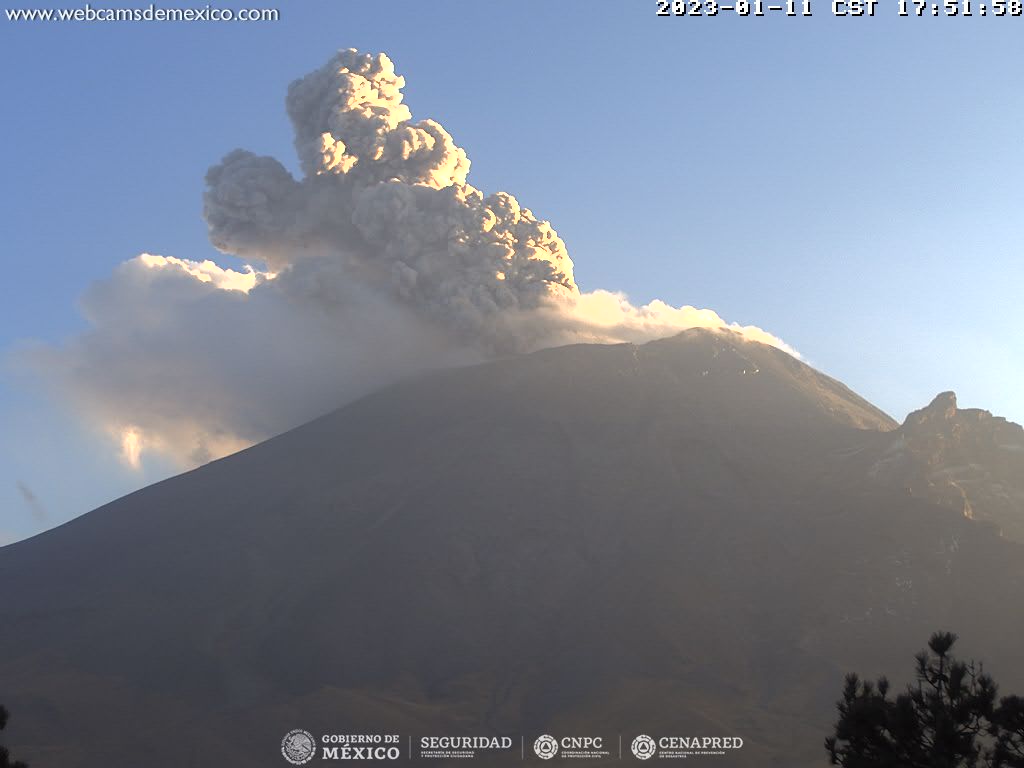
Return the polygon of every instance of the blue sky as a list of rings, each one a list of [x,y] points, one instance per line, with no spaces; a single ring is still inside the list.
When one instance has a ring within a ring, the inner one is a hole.
[[[414,115],[441,121],[474,161],[470,181],[486,191],[507,190],[552,223],[569,246],[580,287],[622,290],[639,304],[653,299],[712,308],[729,320],[759,325],[784,338],[814,364],[901,419],[943,389],[956,389],[962,402],[1024,423],[1024,296],[1024,165],[1021,18],[897,18],[896,1],[880,4],[875,18],[832,18],[827,4],[815,0],[813,18],[656,18],[654,1],[367,3],[286,0],[277,24],[15,24],[0,20],[0,56],[6,73],[3,142],[0,345],[6,363],[0,387],[0,543],[28,536],[168,474],[170,466],[150,461],[141,473],[121,466],[107,441],[78,420],[72,405],[51,398],[43,385],[10,365],[14,351],[31,339],[57,343],[86,327],[75,303],[87,286],[141,251],[238,265],[209,246],[200,207],[205,169],[236,146],[275,156],[296,170],[283,98],[288,82],[318,66],[338,47],[386,51],[408,82],[404,93]],[[33,514],[17,483],[34,491],[46,515]]]

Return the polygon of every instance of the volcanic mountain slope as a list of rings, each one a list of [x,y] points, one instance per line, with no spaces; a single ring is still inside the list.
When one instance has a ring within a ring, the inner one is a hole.
[[[1007,690],[1023,690],[1024,548],[955,508],[915,495],[875,466],[907,431],[842,385],[774,348],[729,333],[697,330],[641,346],[573,346],[432,375],[390,388],[248,450],[132,494],[36,538],[0,549],[0,695],[11,712],[11,752],[39,767],[280,765],[279,740],[292,727],[319,733],[508,734],[738,735],[744,749],[714,765],[817,766],[844,672],[887,673],[898,680],[931,631],[945,627],[962,633],[962,653],[979,656]]]

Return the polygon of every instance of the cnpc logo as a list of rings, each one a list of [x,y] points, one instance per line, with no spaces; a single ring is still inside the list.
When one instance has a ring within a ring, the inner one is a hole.
[[[542,759],[547,760],[556,756],[559,752],[574,753],[567,756],[576,757],[578,752],[590,752],[603,749],[603,737],[590,737],[568,736],[558,739],[550,735],[545,734],[537,738],[534,744],[534,752]]]
[[[551,759],[557,755],[559,749],[557,740],[553,736],[545,734],[537,738],[534,743],[534,751],[537,756],[545,760]]]

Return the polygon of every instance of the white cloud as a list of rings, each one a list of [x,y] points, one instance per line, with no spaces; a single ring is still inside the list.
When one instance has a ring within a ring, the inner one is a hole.
[[[658,300],[637,308],[622,294],[603,291],[580,293],[566,246],[551,226],[507,193],[485,194],[467,183],[470,161],[443,127],[432,121],[415,122],[402,100],[403,81],[387,57],[348,50],[290,86],[287,102],[304,177],[296,180],[277,160],[236,149],[208,172],[204,209],[213,245],[246,261],[236,271],[211,262],[144,254],[119,266],[111,277],[92,286],[81,303],[91,328],[59,347],[39,346],[28,352],[29,361],[100,430],[106,432],[126,463],[138,467],[147,452],[164,454],[187,466],[229,453],[293,426],[395,380],[426,369],[480,361],[498,355],[581,341],[646,341],[693,327],[730,327],[755,340],[789,349],[774,336],[756,327],[729,325],[712,310],[670,306]]]

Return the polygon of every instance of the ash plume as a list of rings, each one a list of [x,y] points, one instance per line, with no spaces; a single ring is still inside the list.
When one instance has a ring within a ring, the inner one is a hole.
[[[30,362],[119,446],[125,462],[137,467],[146,452],[159,452],[187,466],[219,457],[282,431],[384,385],[420,371],[574,342],[641,342],[693,327],[728,327],[756,340],[790,349],[759,327],[729,325],[711,310],[671,306],[659,301],[636,307],[623,295],[607,291],[580,292],[567,248],[552,226],[506,192],[486,194],[467,182],[471,161],[443,126],[431,120],[415,121],[403,101],[404,81],[386,55],[341,50],[321,68],[290,84],[286,100],[303,177],[296,179],[278,160],[236,149],[207,172],[203,207],[211,241],[218,250],[244,260],[240,271],[185,259],[144,254],[121,265],[111,277],[92,286],[82,301],[91,329],[60,347],[36,347]]]

